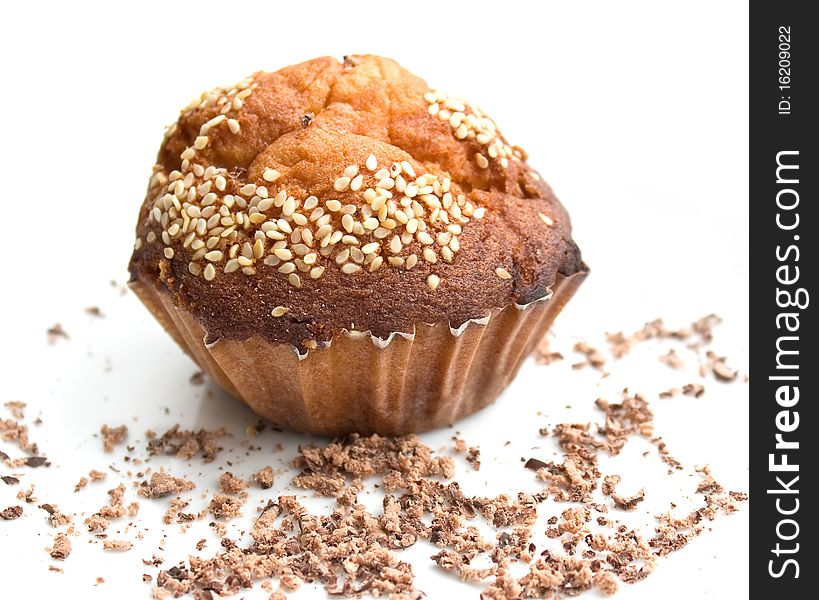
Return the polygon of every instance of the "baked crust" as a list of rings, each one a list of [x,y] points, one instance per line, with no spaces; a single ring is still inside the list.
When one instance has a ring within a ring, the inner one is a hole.
[[[170,291],[174,302],[194,314],[211,338],[244,339],[257,335],[269,341],[289,343],[303,350],[327,342],[342,329],[368,331],[383,338],[396,331],[411,332],[415,324],[449,321],[454,328],[494,307],[528,303],[545,295],[558,276],[586,270],[572,236],[569,217],[547,184],[526,164],[524,151],[510,147],[491,122],[473,107],[430,90],[426,83],[387,58],[353,55],[341,63],[332,58],[320,58],[271,73],[258,73],[231,90],[216,90],[182,112],[162,144],[137,227],[137,242],[130,264],[131,278]],[[366,188],[389,184],[393,203],[410,199],[403,212],[417,217],[418,230],[370,208],[379,204],[362,197]],[[348,236],[321,247],[315,202],[336,237]],[[435,190],[408,198],[396,189],[412,186],[413,176]],[[283,198],[295,200],[303,227],[294,221]],[[353,166],[365,179],[355,192],[351,178]],[[378,173],[397,164],[400,176],[383,178]],[[276,237],[265,236],[264,219],[270,220]],[[367,217],[378,220],[376,229],[365,228]],[[459,128],[459,118],[470,123],[469,131]],[[309,230],[309,240],[291,232]],[[228,211],[225,196],[237,199]],[[374,155],[377,169],[367,168]],[[354,208],[351,219],[340,220]]]

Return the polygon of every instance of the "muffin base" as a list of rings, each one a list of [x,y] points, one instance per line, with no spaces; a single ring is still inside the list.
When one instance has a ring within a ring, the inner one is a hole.
[[[559,276],[548,295],[525,306],[514,305],[488,310],[484,318],[470,320],[455,331],[447,322],[416,325],[414,333],[395,333],[384,341],[365,332],[343,332],[334,337],[331,344],[299,355],[293,346],[254,337],[243,340],[209,340],[206,331],[190,312],[173,304],[170,294],[138,279],[128,285],[185,352],[225,390],[247,403],[257,414],[285,428],[319,435],[336,436],[354,432],[396,435],[429,430],[448,425],[492,403],[516,375],[520,367],[586,276],[585,271],[566,277]]]

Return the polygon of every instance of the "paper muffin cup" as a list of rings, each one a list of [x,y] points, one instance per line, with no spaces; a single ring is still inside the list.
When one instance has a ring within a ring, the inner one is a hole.
[[[254,337],[245,340],[209,339],[206,331],[190,312],[173,304],[170,294],[138,280],[128,285],[185,352],[220,386],[249,405],[257,414],[284,428],[320,435],[337,436],[352,432],[396,435],[424,431],[448,425],[492,403],[507,386],[587,274],[580,272],[568,277],[559,277],[547,295],[526,305],[513,305],[487,310],[485,317],[469,320],[455,330],[448,322],[416,325],[414,333],[393,332],[386,340],[372,336],[369,332],[345,331],[335,336],[329,345],[299,354],[294,346]]]

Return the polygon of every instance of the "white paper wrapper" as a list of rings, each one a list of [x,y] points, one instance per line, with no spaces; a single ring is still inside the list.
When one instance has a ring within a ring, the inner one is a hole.
[[[526,357],[530,354],[587,274],[583,272],[565,278],[559,277],[549,295],[525,306],[514,305],[489,310],[483,318],[470,320],[455,330],[448,323],[418,324],[414,333],[395,333],[384,341],[365,332],[344,332],[335,336],[329,346],[312,350],[300,356],[292,345],[269,342],[259,337],[242,340],[208,340],[206,331],[189,312],[174,305],[169,294],[138,280],[129,286],[182,348],[222,387],[248,404],[256,413],[283,427],[320,435],[335,436],[353,432],[396,435],[444,427],[492,403],[514,377]]]

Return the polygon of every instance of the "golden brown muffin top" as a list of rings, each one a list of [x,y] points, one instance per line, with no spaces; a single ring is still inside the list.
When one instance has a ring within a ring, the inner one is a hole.
[[[194,313],[212,338],[244,339],[256,335],[305,350],[327,342],[340,330],[370,331],[383,339],[393,332],[411,332],[415,324],[448,320],[454,328],[469,319],[483,317],[489,308],[528,303],[545,295],[559,273],[565,276],[583,269],[567,213],[538,174],[527,165],[525,152],[507,142],[493,121],[472,104],[435,90],[388,58],[355,55],[340,62],[326,56],[271,73],[259,72],[230,88],[217,88],[190,104],[166,133],[137,225],[137,239],[130,266],[132,280],[147,281],[171,291],[175,303]]]

